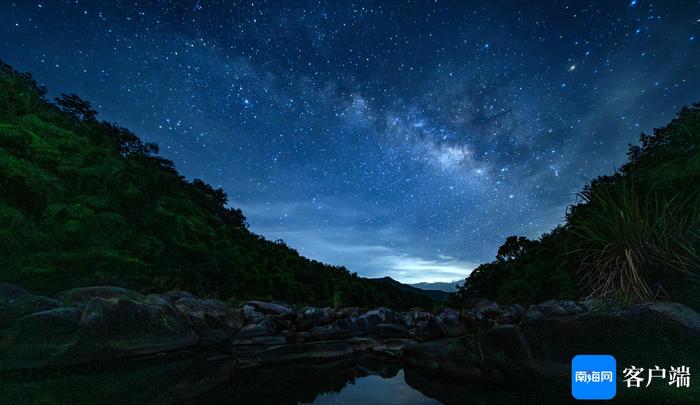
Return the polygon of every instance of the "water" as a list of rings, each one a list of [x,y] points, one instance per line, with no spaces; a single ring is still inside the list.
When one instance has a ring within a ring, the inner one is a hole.
[[[152,359],[141,362],[111,362],[69,369],[25,372],[0,372],[0,402],[9,404],[40,403],[50,404],[59,403],[81,404],[86,403],[114,404],[135,403],[177,404],[184,403],[281,404],[431,404],[437,403],[406,383],[403,371],[398,363],[375,357],[364,357],[319,364],[302,364],[243,370],[238,369],[234,361],[223,356],[206,353],[176,359]]]
[[[315,405],[348,404],[389,405],[407,404],[426,405],[439,404],[440,402],[434,399],[429,398],[417,390],[411,387],[406,383],[403,370],[399,370],[395,376],[387,378],[375,375],[359,378],[353,383],[348,384],[338,393],[327,393],[321,394],[311,403]]]
[[[567,391],[555,392],[553,396],[543,396],[540,386],[535,393],[510,392],[502,387],[469,386],[444,380],[409,369],[402,369],[400,363],[383,358],[369,356],[319,364],[301,364],[242,370],[228,357],[210,353],[184,356],[179,359],[151,359],[139,362],[107,362],[79,368],[28,372],[0,372],[0,402],[4,404],[184,404],[281,404],[286,405],[309,404],[351,404],[355,405],[499,403],[553,403],[569,397]]]

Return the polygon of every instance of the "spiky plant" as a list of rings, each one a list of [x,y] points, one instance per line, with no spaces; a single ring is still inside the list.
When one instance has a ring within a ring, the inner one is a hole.
[[[626,303],[668,298],[667,287],[680,279],[694,280],[700,267],[698,251],[698,220],[700,216],[700,190],[696,187],[668,196],[653,187],[646,193],[641,193],[632,186],[632,182],[623,180],[619,183],[591,188],[579,195],[583,200],[583,204],[576,207],[568,219],[578,247],[572,253],[580,258],[577,274],[587,287],[591,298],[613,298]]]

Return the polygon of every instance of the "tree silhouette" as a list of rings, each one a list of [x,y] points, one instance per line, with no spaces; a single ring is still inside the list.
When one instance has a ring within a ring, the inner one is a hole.
[[[78,121],[85,122],[95,122],[97,117],[97,111],[93,109],[91,105],[88,101],[84,100],[75,94],[60,94],[62,95],[56,98],[56,104],[61,111],[68,113],[75,117]]]

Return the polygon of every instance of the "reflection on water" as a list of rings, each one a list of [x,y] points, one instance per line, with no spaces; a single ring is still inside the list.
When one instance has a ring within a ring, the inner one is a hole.
[[[239,370],[231,359],[209,353],[172,360],[100,364],[79,369],[26,373],[0,373],[0,403],[79,404],[87,403],[114,404],[134,403],[177,404],[199,403],[232,404],[365,404],[508,403],[547,403],[567,397],[560,392],[547,398],[539,394],[525,396],[494,387],[470,387],[441,380],[409,370],[404,371],[398,363],[375,357],[364,357],[319,364],[299,364],[247,370]]]
[[[281,366],[261,369],[236,374],[233,378],[197,396],[197,403],[221,403],[226,400],[235,403],[311,404],[436,404],[436,400],[431,400],[406,384],[400,364],[396,362],[387,362],[387,359],[368,356],[320,364],[308,364]]]
[[[403,370],[399,370],[395,376],[391,377],[385,377],[373,375],[357,379],[354,383],[350,383],[337,393],[324,393],[317,396],[313,403],[315,405],[338,404],[374,404],[378,405],[403,404],[414,404],[418,405],[427,404],[436,404],[440,402],[427,397],[418,391],[412,388],[405,382]]]

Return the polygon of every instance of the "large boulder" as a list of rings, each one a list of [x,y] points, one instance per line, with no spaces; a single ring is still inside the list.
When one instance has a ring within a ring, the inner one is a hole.
[[[366,333],[372,331],[377,325],[397,322],[397,318],[393,311],[387,308],[381,307],[376,309],[368,311],[355,318],[352,327],[356,331],[360,333]]]
[[[367,311],[359,316],[359,318],[364,318],[376,320],[379,323],[388,323],[397,321],[396,315],[391,309],[383,307],[379,307],[379,308]]]
[[[82,316],[82,309],[75,307],[65,307],[63,308],[56,308],[31,314],[22,318],[13,325],[5,339],[0,339],[0,369],[15,369],[34,368],[64,364],[68,364],[76,362],[73,356],[79,336],[80,321]]]
[[[344,319],[340,319],[328,325],[318,326],[308,331],[310,340],[335,340],[348,338],[356,335],[360,335],[365,333],[352,329],[353,323]]]
[[[574,355],[582,353],[606,353],[615,356],[619,364],[649,364],[647,365],[678,363],[700,366],[700,314],[682,304],[669,302],[655,302],[583,313],[573,316],[549,316],[534,318],[525,318],[520,326],[530,346],[531,353],[536,361],[567,363]]]
[[[181,299],[186,298],[193,300],[198,300],[199,298],[193,294],[186,291],[178,290],[172,290],[158,295],[159,297],[172,304],[174,304]]]
[[[335,341],[311,342],[307,343],[283,345],[272,347],[261,352],[258,355],[262,362],[267,364],[278,363],[288,363],[304,361],[325,361],[338,359],[357,355],[371,351],[376,344],[375,340],[364,338],[352,338],[347,340]]]
[[[71,289],[58,295],[59,300],[29,294],[17,288],[3,288],[11,297],[0,297],[0,318],[3,323],[0,332],[4,337],[0,343],[0,351],[3,357],[2,368],[19,368],[66,365],[127,357],[133,357],[182,349],[193,345],[201,340],[195,329],[202,335],[204,341],[213,341],[234,333],[227,329],[237,329],[241,322],[220,303],[212,301],[183,302],[179,310],[167,300],[157,295],[145,297],[137,292],[117,287],[102,286]]]
[[[0,298],[15,297],[29,295],[29,291],[20,286],[14,284],[4,283],[0,283]]]
[[[56,298],[64,303],[64,305],[80,304],[84,304],[93,298],[128,298],[136,300],[140,300],[144,297],[138,292],[120,287],[110,286],[94,286],[92,287],[84,287],[74,288],[57,294]]]
[[[526,310],[522,305],[517,304],[513,305],[507,306],[502,306],[500,313],[494,322],[501,325],[506,324],[517,324],[521,321]]]
[[[666,367],[683,365],[695,369],[700,367],[700,314],[684,305],[676,303],[658,302],[583,312],[580,306],[559,302],[550,302],[545,305],[533,306],[531,316],[526,316],[519,325],[511,324],[498,325],[483,333],[407,346],[403,352],[403,361],[406,367],[422,370],[460,380],[501,384],[530,384],[538,380],[559,383],[570,378],[570,362],[575,355],[590,353],[609,354],[617,358],[618,370],[631,365],[647,368],[657,366]],[[668,389],[667,384],[657,384],[653,390],[674,396],[678,400],[681,393],[697,395],[700,390],[692,386],[684,391]]]
[[[429,312],[420,310],[412,310],[400,314],[399,316],[403,324],[408,328],[412,328],[416,327],[417,323],[421,321],[427,321],[431,319],[433,315]]]
[[[254,306],[246,304],[242,307],[242,311],[245,322],[249,324],[252,323],[258,323],[267,318],[268,316],[263,313],[256,310]]]
[[[522,318],[526,321],[529,321],[543,318],[544,317],[570,316],[579,314],[585,311],[575,302],[566,300],[550,300],[539,304],[530,306],[524,314]]]
[[[293,315],[293,310],[283,305],[266,302],[258,301],[249,301],[245,304],[252,307],[256,311],[265,314],[279,316],[289,316]]]
[[[336,310],[335,313],[337,318],[347,318],[357,316],[360,314],[360,309],[357,307],[344,307]]]
[[[384,307],[368,311],[357,316],[353,316],[338,319],[327,325],[314,327],[309,332],[313,340],[333,340],[364,336],[373,332],[378,324],[397,323],[397,318],[392,310]]]
[[[609,300],[603,299],[589,298],[576,304],[586,312],[595,311],[599,311],[608,309],[614,306],[613,302]]]
[[[176,308],[187,316],[195,332],[200,337],[199,344],[211,344],[221,342],[230,338],[243,326],[243,316],[240,309],[234,309],[217,300],[211,299],[202,300],[189,297],[182,297],[175,304]]]
[[[441,337],[434,327],[433,328],[430,320],[425,321],[420,321],[416,322],[414,334],[418,340],[422,341],[426,341],[435,339]]]
[[[4,295],[0,290],[0,337],[4,335],[8,329],[17,321],[23,317],[33,313],[45,311],[59,307],[62,304],[58,301],[47,297],[28,294],[20,294],[21,290],[14,290],[6,287]]]
[[[468,303],[467,308],[472,311],[476,313],[480,317],[491,319],[495,319],[501,314],[501,310],[500,306],[496,303],[487,299],[483,298],[474,298]]]
[[[425,340],[429,340],[447,337],[454,337],[464,335],[466,331],[465,325],[462,321],[459,311],[450,308],[446,308],[438,315],[429,319],[425,324],[421,322],[417,322],[416,335]]]
[[[283,333],[285,329],[277,322],[270,318],[268,318],[258,323],[246,325],[237,332],[230,344],[237,345],[276,345],[283,344],[287,342],[286,334]]]
[[[409,336],[409,331],[404,325],[400,324],[378,324],[375,328],[374,332],[378,336],[384,338],[403,338]]]
[[[303,307],[297,314],[296,324],[298,330],[308,330],[313,327],[327,325],[336,319],[336,315],[333,309],[329,307]]]
[[[196,344],[199,339],[193,330],[187,316],[168,304],[157,304],[134,301],[126,298],[92,298],[87,303],[80,322],[81,328],[78,342],[75,343],[85,355],[95,357],[126,357],[174,350]]]
[[[411,344],[415,344],[417,342],[415,340],[404,338],[385,338],[376,343],[372,349],[373,353],[379,354],[384,356],[395,357],[399,357],[403,349],[407,346]]]

